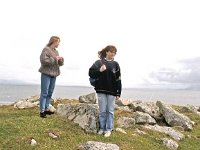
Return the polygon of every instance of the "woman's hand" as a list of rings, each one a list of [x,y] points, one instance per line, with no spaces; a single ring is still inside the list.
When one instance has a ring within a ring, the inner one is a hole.
[[[60,56],[56,56],[56,59],[57,61],[62,59],[64,58]]]
[[[100,68],[100,72],[102,72],[106,70],[106,67],[104,63]]]

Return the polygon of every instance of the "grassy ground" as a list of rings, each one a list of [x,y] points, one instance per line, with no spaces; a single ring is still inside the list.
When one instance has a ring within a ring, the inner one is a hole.
[[[0,106],[0,150],[48,150],[75,150],[77,146],[88,141],[97,141],[116,144],[120,147],[120,150],[167,150],[167,147],[162,146],[162,142],[160,139],[163,137],[167,137],[166,135],[151,131],[146,131],[149,135],[134,135],[134,128],[142,128],[136,125],[136,126],[132,128],[126,129],[127,134],[123,134],[118,132],[113,132],[109,138],[104,138],[103,136],[95,134],[87,134],[77,125],[56,114],[52,115],[47,118],[43,119],[39,117],[39,109],[37,108],[23,109],[25,110],[14,109],[13,106]],[[194,125],[194,130],[190,132],[184,132],[186,138],[179,142],[179,150],[200,150],[200,116],[190,113],[192,114],[185,114],[198,124]],[[60,136],[58,137],[60,138],[54,139],[48,136],[48,132],[53,132]],[[35,146],[30,146],[29,142],[32,137],[39,143]],[[129,115],[115,110],[115,119],[120,116],[125,115]]]

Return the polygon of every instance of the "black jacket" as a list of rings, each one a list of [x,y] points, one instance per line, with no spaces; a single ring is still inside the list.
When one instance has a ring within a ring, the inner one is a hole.
[[[89,72],[89,76],[92,78],[98,78],[98,79],[95,84],[95,90],[97,93],[101,93],[108,94],[115,96],[120,96],[121,94],[122,85],[121,84],[121,76],[120,67],[118,63],[119,62],[113,61],[108,61],[105,59],[101,59],[103,60],[98,60],[90,67]],[[106,70],[102,72],[100,72],[100,68],[102,64],[105,64],[106,66]]]

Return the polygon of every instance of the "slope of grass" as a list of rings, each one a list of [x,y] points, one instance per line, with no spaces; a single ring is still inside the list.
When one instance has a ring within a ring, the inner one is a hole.
[[[79,126],[56,114],[52,115],[47,118],[43,119],[39,117],[39,108],[33,108],[20,110],[15,108],[12,106],[0,106],[0,149],[5,150],[35,150],[33,149],[42,150],[76,150],[77,146],[88,141],[97,141],[116,144],[120,147],[120,150],[167,150],[167,148],[162,145],[162,141],[160,139],[167,136],[163,134],[151,131],[145,130],[148,134],[146,135],[134,135],[134,128],[142,128],[137,125],[132,128],[126,129],[127,134],[123,134],[118,132],[113,132],[110,138],[105,138],[101,135],[85,133]],[[199,150],[200,144],[200,116],[191,113],[186,115],[188,116],[197,123],[195,126],[193,131],[189,132],[184,132],[186,138],[182,141],[178,142],[180,147],[178,148],[181,150]],[[53,132],[59,136],[56,140],[48,136],[48,132]],[[32,147],[29,143],[31,138],[34,138],[38,144]],[[124,114],[118,111],[117,110],[115,114],[115,119]],[[124,115],[128,116],[128,114],[125,114]]]

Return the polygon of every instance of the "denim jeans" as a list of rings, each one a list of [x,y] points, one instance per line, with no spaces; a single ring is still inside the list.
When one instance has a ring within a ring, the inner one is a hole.
[[[115,100],[115,96],[107,94],[99,93],[97,93],[98,98],[99,110],[99,118],[100,130],[107,131],[111,131],[113,130],[114,120],[114,108]]]
[[[40,112],[43,112],[49,108],[49,106],[51,99],[54,89],[56,80],[56,77],[53,77],[42,73],[41,76],[41,87],[40,102]]]

